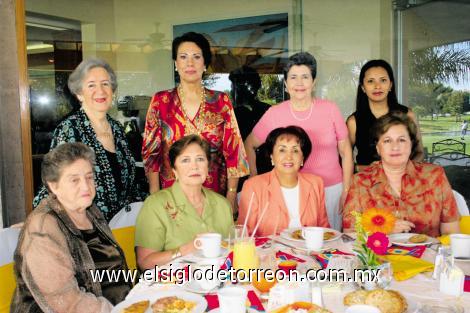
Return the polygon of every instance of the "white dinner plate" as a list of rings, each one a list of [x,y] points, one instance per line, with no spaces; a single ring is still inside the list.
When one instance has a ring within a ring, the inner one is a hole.
[[[419,243],[414,243],[409,241],[409,238],[413,236],[419,234],[413,233],[396,233],[398,234],[394,234],[388,235],[389,239],[391,243],[399,246],[403,246],[407,247],[414,246],[426,245],[437,242],[433,237],[429,237],[428,235],[426,241]]]
[[[289,228],[291,229],[286,229],[281,232],[280,235],[282,238],[293,241],[302,242],[306,242],[304,241],[306,240],[302,239],[293,238],[292,233],[301,229],[302,228]],[[327,240],[324,240],[324,242],[334,241],[335,240],[339,238],[340,238],[341,234],[339,231],[329,228],[324,228],[324,232],[330,232],[334,233],[334,236],[331,238]]]
[[[120,313],[127,307],[128,307],[134,303],[145,300],[150,300],[150,306],[157,300],[164,297],[175,296],[182,299],[186,301],[191,301],[196,303],[196,306],[193,308],[192,313],[204,313],[207,307],[207,302],[204,297],[199,295],[183,291],[177,290],[169,290],[167,291],[161,291],[147,292],[140,294],[136,294],[133,296],[128,298],[114,307],[111,313]],[[152,313],[151,306],[144,312],[148,313]]]

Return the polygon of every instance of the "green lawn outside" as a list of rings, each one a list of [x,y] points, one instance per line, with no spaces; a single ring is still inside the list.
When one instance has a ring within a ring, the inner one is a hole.
[[[432,120],[430,117],[424,118],[420,118],[419,121],[420,128],[422,133],[436,132],[445,131],[460,131],[460,127],[463,120],[464,119],[470,120],[470,116],[462,116],[461,121],[457,122],[455,116],[450,117],[439,117],[436,121],[436,119]]]
[[[456,118],[454,116],[450,117],[440,117],[436,120],[437,119],[431,120],[431,117],[425,118],[419,118],[419,124],[423,139],[423,143],[424,147],[427,147],[429,153],[433,152],[432,151],[432,143],[446,139],[454,139],[460,141],[462,141],[460,137],[461,121],[455,122]],[[464,141],[466,144],[466,153],[470,155],[470,129],[469,129],[466,136]],[[448,132],[451,131],[457,131],[459,135],[440,135],[434,133],[441,132]],[[462,120],[465,119],[470,120],[470,116],[462,116]]]

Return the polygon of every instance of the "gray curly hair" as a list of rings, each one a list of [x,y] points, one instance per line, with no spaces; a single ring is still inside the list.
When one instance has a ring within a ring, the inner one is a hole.
[[[83,80],[89,71],[94,68],[102,68],[106,70],[110,77],[110,82],[114,93],[117,88],[117,80],[115,72],[107,62],[101,59],[97,58],[90,58],[82,61],[74,70],[69,77],[68,82],[68,86],[71,92],[75,95],[81,94],[82,88]]]

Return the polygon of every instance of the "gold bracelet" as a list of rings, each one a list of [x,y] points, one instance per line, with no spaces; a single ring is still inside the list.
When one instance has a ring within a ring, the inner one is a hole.
[[[228,190],[228,192],[236,192],[237,190],[237,188],[233,188],[229,187]]]
[[[182,256],[182,254],[180,250],[180,248],[175,248],[177,249],[173,249],[172,252],[171,260],[174,260]]]

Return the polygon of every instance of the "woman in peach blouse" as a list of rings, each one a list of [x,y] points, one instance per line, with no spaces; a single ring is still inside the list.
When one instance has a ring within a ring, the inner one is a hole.
[[[266,140],[266,147],[271,159],[274,169],[267,173],[250,178],[244,184],[240,198],[238,223],[242,225],[247,217],[247,227],[250,234],[254,231],[256,224],[262,219],[255,235],[260,236],[272,235],[288,228],[307,226],[316,226],[329,227],[328,219],[325,207],[325,198],[322,178],[312,174],[298,172],[312,151],[312,145],[308,135],[302,128],[295,126],[289,126],[284,128],[277,128],[270,132]],[[251,201],[251,209],[248,217],[249,206]],[[267,205],[267,211],[263,214],[263,210]]]
[[[372,207],[392,210],[397,218],[394,233],[407,232],[420,233],[435,237],[444,234],[459,232],[459,214],[451,188],[442,167],[436,165],[411,161],[416,154],[418,143],[416,126],[412,120],[403,113],[394,112],[380,117],[375,124],[373,131],[376,148],[381,160],[373,163],[361,172],[354,175],[345,203],[343,222],[344,231],[352,231],[354,224],[353,211],[360,211]]]

